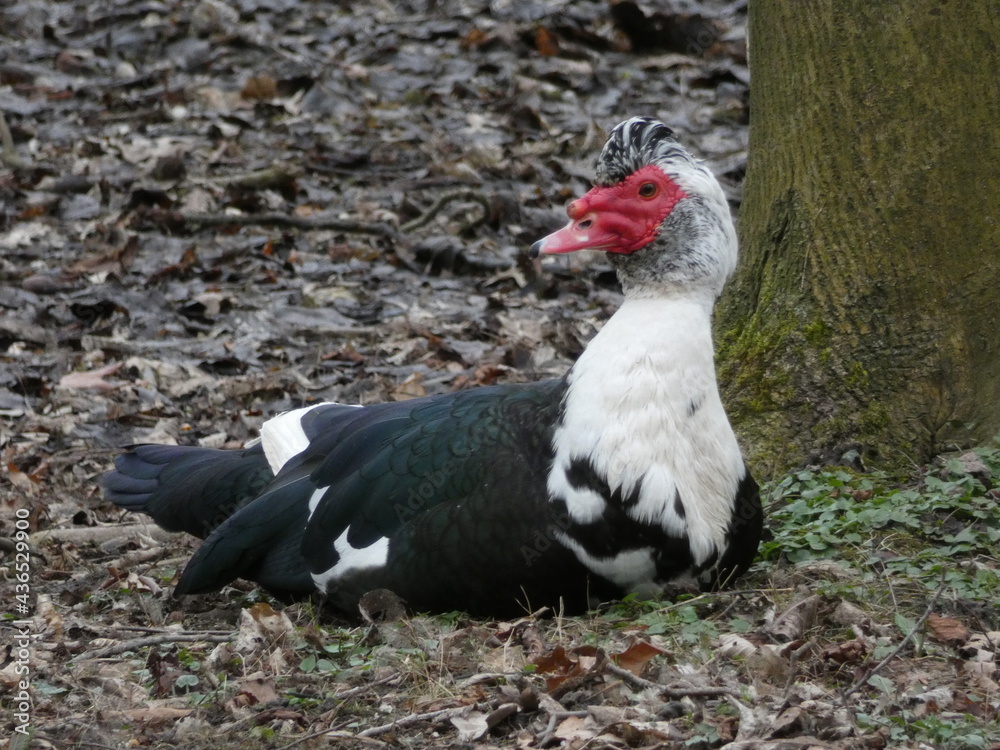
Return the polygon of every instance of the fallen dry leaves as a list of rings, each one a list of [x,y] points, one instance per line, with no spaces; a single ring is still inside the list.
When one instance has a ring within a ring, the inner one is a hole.
[[[931,613],[928,617],[926,623],[929,634],[938,641],[951,645],[959,645],[967,643],[971,635],[970,630],[956,618],[941,616]]]

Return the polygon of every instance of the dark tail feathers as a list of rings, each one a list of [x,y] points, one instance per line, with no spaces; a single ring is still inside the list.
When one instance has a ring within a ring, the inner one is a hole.
[[[161,527],[170,531],[184,531],[203,539],[237,510],[252,500],[274,478],[260,445],[240,451],[226,451],[195,447],[145,444],[133,446],[115,460],[115,469],[102,478],[106,498],[122,508],[147,514]]]

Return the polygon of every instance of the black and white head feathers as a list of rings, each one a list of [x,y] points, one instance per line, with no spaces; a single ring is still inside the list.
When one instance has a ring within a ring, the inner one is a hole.
[[[661,122],[646,117],[633,117],[617,125],[612,131],[597,161],[595,183],[601,186],[614,185],[645,166],[651,164],[659,164],[669,173],[668,165],[676,161],[693,167],[698,164],[678,142],[672,130]]]

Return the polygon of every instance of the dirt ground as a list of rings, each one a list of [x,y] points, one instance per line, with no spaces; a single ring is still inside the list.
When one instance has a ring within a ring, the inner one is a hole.
[[[41,0],[0,7],[0,106],[6,123],[0,172],[0,444],[5,474],[0,486],[0,589],[7,603],[0,694],[9,711],[0,748],[293,747],[840,748],[929,747],[893,733],[892,722],[857,717],[894,715],[866,672],[904,640],[841,595],[814,595],[813,582],[837,577],[828,567],[759,567],[740,590],[663,603],[619,602],[581,619],[535,612],[513,622],[473,621],[460,614],[350,623],[303,602],[285,607],[243,582],[210,596],[174,600],[168,590],[195,545],[188,537],[166,534],[102,501],[97,481],[121,446],[141,441],[239,447],[270,415],[319,400],[367,403],[561,375],[621,300],[613,274],[601,257],[528,261],[525,248],[564,221],[563,206],[588,188],[595,156],[612,125],[636,113],[662,118],[716,171],[738,211],[746,154],[749,79],[745,49],[745,3],[464,0],[338,3],[279,0],[122,0],[108,4]],[[993,671],[961,693],[926,695],[951,662],[941,656],[911,680],[884,668],[916,721],[946,710],[994,726]],[[988,747],[992,729],[945,737],[939,747]],[[30,557],[29,596],[19,587],[17,553]]]

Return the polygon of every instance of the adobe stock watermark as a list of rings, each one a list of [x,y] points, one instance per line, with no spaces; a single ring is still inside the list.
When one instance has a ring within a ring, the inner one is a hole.
[[[438,493],[448,480],[453,477],[461,466],[461,462],[456,459],[451,459],[444,462],[441,468],[428,474],[420,483],[411,489],[405,501],[397,503],[393,506],[393,511],[401,524],[405,524],[417,516],[426,508],[428,504],[437,499]]]
[[[462,468],[462,460],[455,458],[444,462],[439,469],[430,473],[417,485],[411,489],[405,501],[396,503],[392,508],[400,524],[405,524],[414,519],[431,504],[437,502],[439,490]],[[560,534],[566,532],[574,523],[567,509],[554,509],[550,523],[544,528],[536,529],[530,541],[520,546],[519,550],[524,558],[525,567],[529,568],[549,550],[558,540]]]
[[[13,671],[18,680],[10,703],[15,733],[30,737],[32,700],[31,695],[31,649],[33,621],[27,618],[32,614],[31,595],[31,555],[27,537],[30,528],[28,508],[16,509],[13,539],[15,556],[14,570],[15,588],[13,611],[19,617],[10,623],[15,632],[11,654],[14,660]]]

